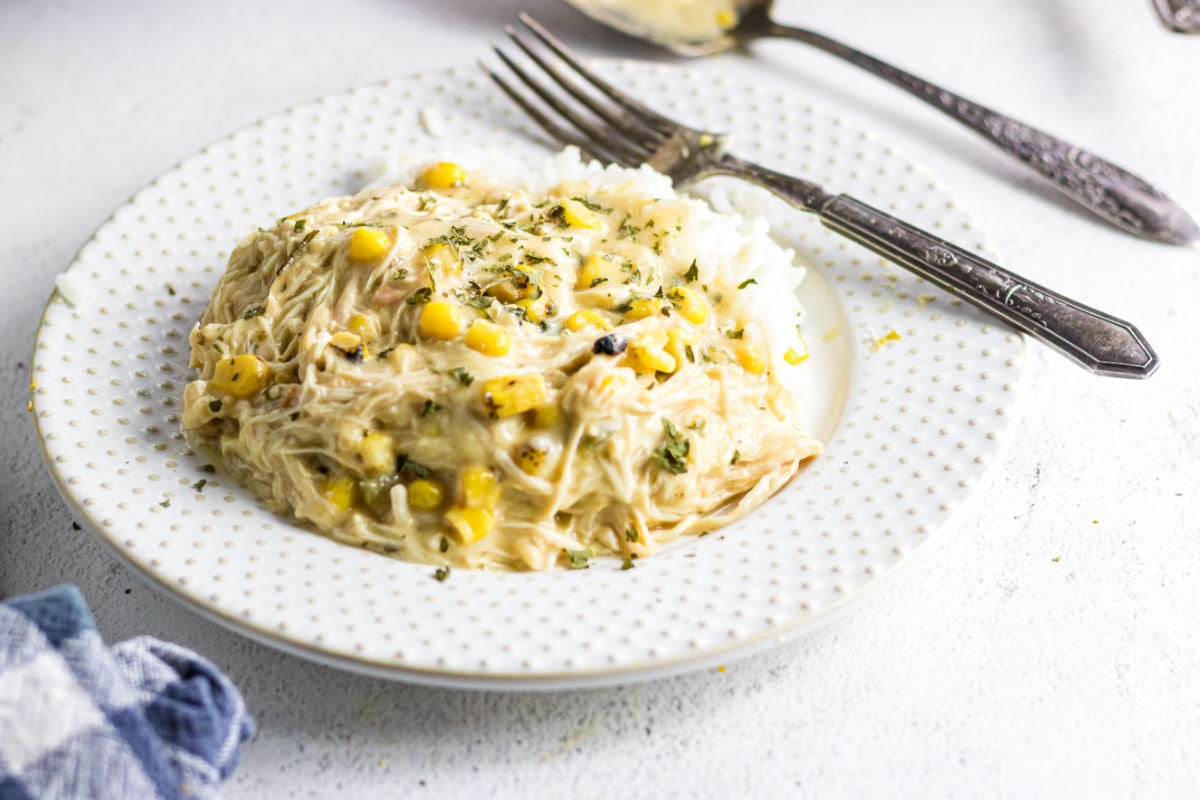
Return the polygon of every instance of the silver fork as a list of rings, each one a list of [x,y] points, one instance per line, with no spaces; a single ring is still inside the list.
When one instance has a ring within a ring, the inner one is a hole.
[[[1145,379],[1157,369],[1160,360],[1135,326],[1052,292],[985,259],[844,194],[832,195],[817,183],[785,175],[726,153],[722,135],[689,128],[652,110],[587,69],[575,55],[526,13],[518,18],[541,45],[530,42],[510,26],[505,33],[545,75],[537,76],[498,48],[494,50],[510,71],[539,101],[484,66],[497,85],[560,145],[573,145],[602,162],[636,166],[645,163],[670,177],[679,188],[710,175],[730,175],[761,185],[799,209],[816,214],[824,225],[1046,344],[1095,374]]]

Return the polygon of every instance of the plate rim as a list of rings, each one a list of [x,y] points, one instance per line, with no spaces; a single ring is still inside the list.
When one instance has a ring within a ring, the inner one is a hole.
[[[631,684],[701,670],[711,665],[727,664],[797,639],[835,620],[892,582],[898,574],[925,556],[980,500],[1006,460],[1014,438],[1012,434],[1022,414],[1029,383],[1028,337],[1013,329],[1017,348],[1014,385],[1007,404],[1010,419],[973,486],[923,539],[920,545],[868,582],[808,615],[793,615],[779,626],[754,630],[738,638],[709,644],[700,653],[680,652],[669,658],[651,659],[645,656],[622,664],[569,670],[540,670],[530,673],[430,668],[332,650],[293,638],[267,625],[206,602],[197,593],[168,580],[124,551],[113,534],[74,496],[54,463],[38,408],[37,391],[31,391],[32,409],[39,450],[58,494],[87,528],[117,560],[157,591],[203,617],[253,641],[317,663],[373,677],[438,687],[478,690],[555,691]],[[142,193],[210,149],[267,122],[333,100],[347,99],[362,91],[393,89],[404,81],[443,76],[455,78],[467,72],[462,66],[417,72],[405,76],[355,85],[279,109],[233,130],[190,153],[146,182],[99,222],[60,274],[65,274],[78,263],[85,250],[124,208],[131,207]],[[788,91],[773,85],[762,93],[768,97],[790,97],[821,117],[849,122],[848,128],[867,135],[938,184],[938,188],[953,200],[954,196],[929,169],[897,147],[833,108],[803,101]],[[690,75],[702,79],[709,76],[691,67],[616,58],[593,60],[597,63],[658,74]],[[29,363],[30,385],[36,385],[39,350],[47,317],[61,292],[56,286],[51,289],[40,314]],[[847,393],[834,431],[842,431],[852,396],[861,381],[862,358],[853,360]],[[983,231],[975,227],[987,253],[994,255],[995,249]],[[974,223],[974,214],[960,206],[959,210]],[[850,322],[844,300],[837,299]],[[291,519],[279,517],[285,524],[296,525]],[[298,526],[306,535],[315,535],[308,529]],[[807,264],[811,276],[816,265]]]

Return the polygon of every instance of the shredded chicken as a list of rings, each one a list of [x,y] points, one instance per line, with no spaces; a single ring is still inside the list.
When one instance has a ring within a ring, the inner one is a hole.
[[[194,445],[277,509],[336,539],[413,561],[474,568],[527,569],[583,565],[591,556],[647,557],[678,536],[706,532],[746,513],[776,491],[822,446],[802,429],[777,372],[791,368],[771,346],[742,290],[747,285],[694,235],[718,216],[694,199],[647,196],[634,181],[565,182],[536,197],[442,162],[427,169],[413,188],[393,187],[325,201],[246,237],[236,248],[191,339],[193,365],[200,373],[184,393],[184,424]]]

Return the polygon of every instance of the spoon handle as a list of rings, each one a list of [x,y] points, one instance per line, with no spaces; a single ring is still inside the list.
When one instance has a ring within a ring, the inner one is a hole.
[[[1164,26],[1174,32],[1186,34],[1200,34],[1200,2],[1196,0],[1154,0],[1154,8]]]
[[[1120,228],[1145,238],[1176,245],[1188,245],[1200,239],[1200,228],[1181,207],[1147,182],[1124,169],[1085,150],[947,90],[863,52],[813,31],[768,21],[757,33],[804,42],[862,68],[904,90],[981,134],[1005,152],[1028,165],[1077,202]]]

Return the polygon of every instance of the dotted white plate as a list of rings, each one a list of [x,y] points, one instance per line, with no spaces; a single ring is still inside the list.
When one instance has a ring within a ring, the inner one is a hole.
[[[995,465],[1015,419],[1024,354],[1022,338],[826,230],[805,214],[777,209],[778,237],[811,268],[801,293],[810,313],[805,330],[814,354],[805,366],[816,390],[805,411],[828,448],[777,496],[743,520],[702,538],[690,538],[624,572],[617,560],[596,559],[588,570],[521,574],[455,572],[444,583],[433,580],[433,570],[334,543],[278,517],[191,452],[180,429],[178,397],[189,378],[187,339],[234,244],[243,234],[322,198],[359,189],[373,165],[389,155],[495,147],[535,162],[548,152],[515,109],[472,69],[422,75],[353,91],[274,116],[202,151],[145,188],[98,230],[67,271],[74,307],[57,291],[45,310],[34,357],[34,410],[48,465],[65,498],[114,553],[157,586],[210,617],[256,639],[333,665],[393,678],[453,686],[540,688],[612,684],[715,665],[798,635],[878,585],[927,546]],[[880,140],[838,117],[776,92],[725,81],[711,69],[688,70],[616,61],[602,66],[650,104],[708,129],[734,132],[736,153],[857,196],[968,247],[987,250],[980,234],[937,181]]]

